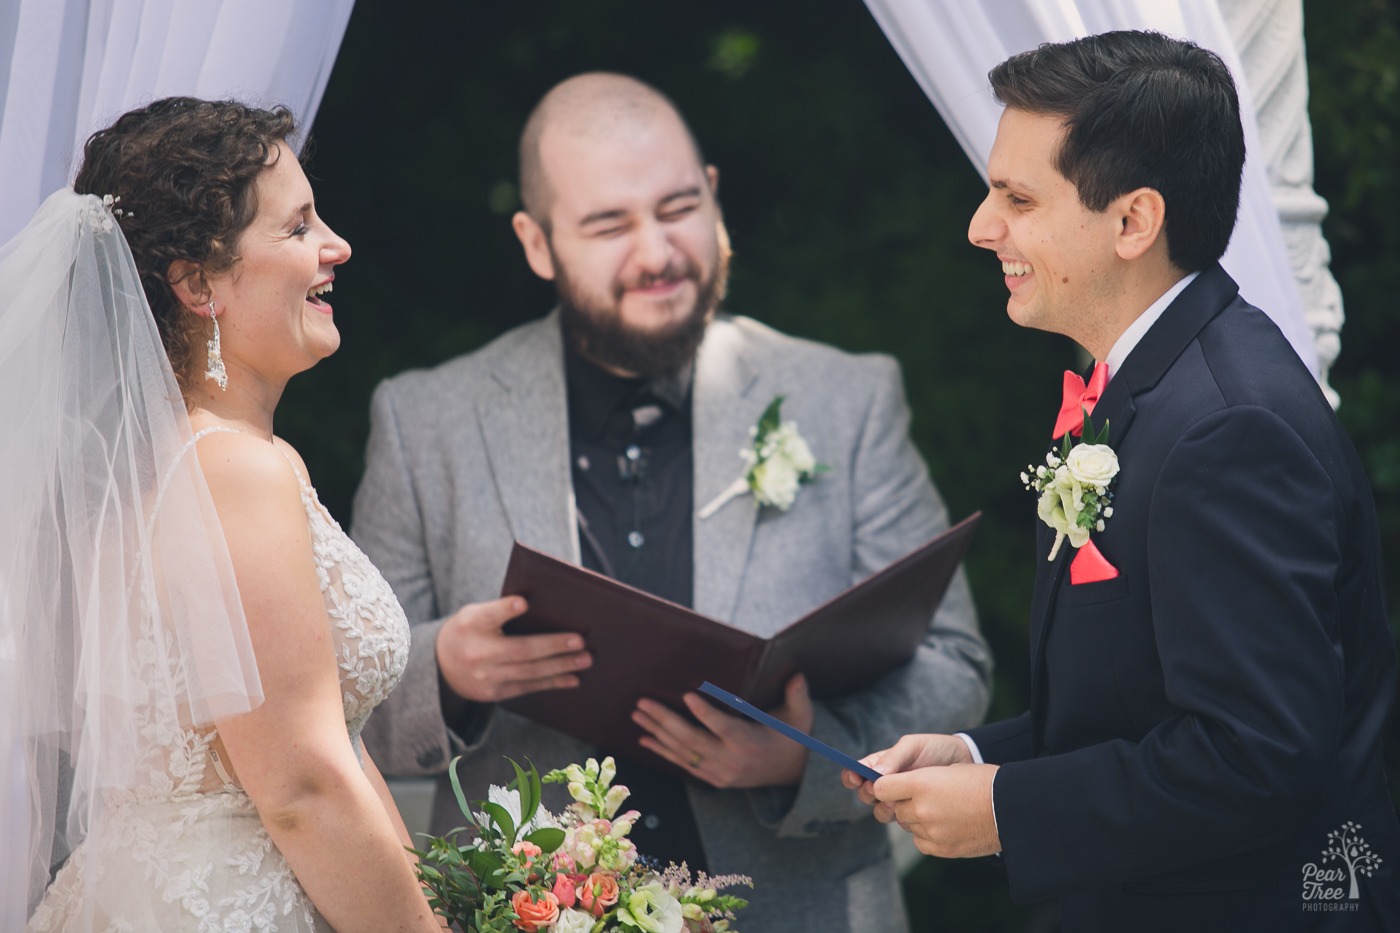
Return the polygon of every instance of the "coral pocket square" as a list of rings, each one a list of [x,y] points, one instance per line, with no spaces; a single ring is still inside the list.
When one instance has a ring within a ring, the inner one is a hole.
[[[1105,581],[1119,576],[1119,572],[1099,551],[1090,539],[1078,551],[1070,566],[1070,580],[1073,585]]]

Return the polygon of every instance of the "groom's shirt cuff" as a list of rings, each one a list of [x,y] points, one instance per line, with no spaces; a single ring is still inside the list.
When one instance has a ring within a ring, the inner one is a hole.
[[[985,762],[975,741],[966,733],[960,732],[955,734],[957,738],[961,739],[968,749],[971,756],[975,764],[984,764]]]
[[[970,735],[961,732],[954,735],[964,742],[975,764],[986,764],[976,743]],[[991,787],[994,827],[999,835],[999,825],[996,814],[995,799],[995,776]]]

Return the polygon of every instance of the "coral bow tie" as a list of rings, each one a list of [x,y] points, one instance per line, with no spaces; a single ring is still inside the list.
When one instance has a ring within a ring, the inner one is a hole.
[[[1087,386],[1081,376],[1071,371],[1064,372],[1062,405],[1051,437],[1057,440],[1069,432],[1076,436],[1082,435],[1084,412],[1092,412],[1108,381],[1108,368],[1106,363],[1097,362],[1093,370]]]

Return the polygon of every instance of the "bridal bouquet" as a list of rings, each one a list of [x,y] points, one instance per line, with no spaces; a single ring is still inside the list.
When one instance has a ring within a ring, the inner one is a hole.
[[[469,804],[461,788],[454,759],[449,773],[458,804],[470,825],[428,840],[426,850],[413,850],[420,860],[416,870],[435,912],[466,933],[535,933],[723,933],[745,900],[718,891],[752,881],[745,876],[692,877],[684,864],[658,870],[639,854],[627,834],[641,814],[634,810],[618,813],[629,792],[626,787],[612,784],[616,769],[612,757],[548,772],[541,778],[531,763],[526,769],[511,761],[516,777],[506,788],[490,786],[487,800]],[[566,784],[573,803],[557,817],[540,806],[542,783]],[[465,832],[472,838],[458,844],[457,837]]]

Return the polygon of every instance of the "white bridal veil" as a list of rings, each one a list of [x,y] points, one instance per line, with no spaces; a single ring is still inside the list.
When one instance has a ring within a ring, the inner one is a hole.
[[[262,700],[254,659],[220,525],[196,460],[187,413],[118,221],[101,199],[64,189],[50,196],[22,232],[0,250],[0,548],[0,780],[0,801],[23,799],[18,826],[6,827],[0,846],[0,930],[21,930],[54,868],[103,820],[105,808],[179,775],[188,732],[250,709]]]

